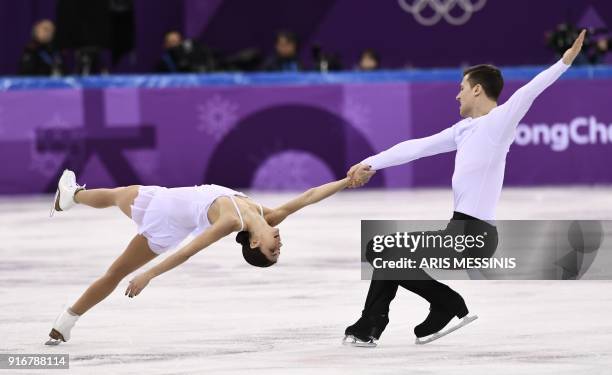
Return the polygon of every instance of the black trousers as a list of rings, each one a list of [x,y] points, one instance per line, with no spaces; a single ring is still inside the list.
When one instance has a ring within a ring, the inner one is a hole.
[[[390,305],[400,286],[420,296],[429,302],[431,309],[443,309],[461,318],[468,314],[468,309],[461,295],[446,285],[435,280],[422,269],[418,268],[410,271],[409,280],[397,280],[389,279],[388,275],[381,275],[382,271],[375,269],[370,285],[362,315],[373,325],[379,336],[387,325]],[[458,255],[462,257],[471,257],[488,258],[493,255],[498,243],[498,237],[496,227],[486,222],[462,213],[454,212],[452,219],[444,230],[424,232],[425,234],[448,235],[456,235],[461,234],[474,236],[487,232],[484,247],[473,251],[468,249]],[[427,248],[430,257],[443,256],[450,256],[457,257],[458,253],[452,249],[443,248],[433,249]],[[369,244],[366,254],[367,259],[371,264],[375,254],[371,251],[371,247]]]

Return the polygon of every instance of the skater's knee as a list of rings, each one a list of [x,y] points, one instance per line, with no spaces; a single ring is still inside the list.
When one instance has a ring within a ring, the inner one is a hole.
[[[131,186],[122,187],[115,189],[114,196],[115,194],[115,205],[119,207],[123,213],[130,217],[131,217],[131,206],[138,194],[139,185],[129,185]]]
[[[136,195],[140,186],[141,185],[128,185],[130,186],[126,186],[118,188],[122,196],[129,196]]]
[[[116,203],[118,203],[126,199],[126,197],[129,193],[131,189],[131,186],[125,186],[123,187],[118,187],[111,190],[113,194],[113,198],[114,198]]]
[[[110,269],[104,274],[103,278],[109,282],[116,283],[118,284],[122,280],[130,273],[126,271],[128,270],[123,270],[119,268],[115,269]]]

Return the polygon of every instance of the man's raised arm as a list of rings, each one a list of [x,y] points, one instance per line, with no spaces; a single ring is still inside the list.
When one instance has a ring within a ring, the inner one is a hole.
[[[571,48],[566,51],[561,59],[551,67],[540,73],[528,83],[516,91],[504,104],[499,107],[500,116],[503,116],[503,121],[496,121],[488,126],[493,141],[499,142],[508,141],[510,144],[514,138],[515,129],[519,122],[525,115],[529,109],[535,98],[560,77],[569,67],[579,53],[583,43],[586,31],[587,30],[583,30],[574,42]]]

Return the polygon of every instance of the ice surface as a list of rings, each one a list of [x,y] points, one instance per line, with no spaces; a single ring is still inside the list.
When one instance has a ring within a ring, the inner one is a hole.
[[[228,238],[203,251],[181,267],[154,280],[141,295],[131,300],[123,295],[129,276],[109,298],[84,315],[72,332],[72,340],[57,347],[42,346],[53,321],[64,305],[70,305],[94,279],[102,274],[135,233],[135,226],[116,209],[97,210],[82,206],[48,219],[51,196],[0,198],[0,353],[70,353],[71,370],[51,373],[92,374],[241,374],[249,373],[282,374],[494,374],[609,374],[612,367],[612,281],[448,281],[449,285],[463,294],[471,311],[481,317],[475,323],[429,345],[415,346],[412,328],[426,316],[428,305],[418,297],[401,290],[392,305],[389,325],[376,349],[353,348],[340,345],[345,327],[358,319],[369,283],[360,279],[359,246],[360,219],[449,219],[453,200],[450,190],[417,190],[413,191],[352,191],[340,194],[292,216],[280,226],[284,245],[279,264],[266,270],[247,266],[233,238]],[[504,189],[498,212],[498,219],[612,219],[612,188],[593,188]],[[265,205],[275,206],[294,194],[250,194]],[[50,371],[20,370],[17,374],[42,374]]]

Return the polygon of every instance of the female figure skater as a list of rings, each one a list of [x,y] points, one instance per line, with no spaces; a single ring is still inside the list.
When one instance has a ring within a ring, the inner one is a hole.
[[[191,187],[170,188],[138,185],[108,189],[87,190],[77,184],[75,174],[66,169],[59,180],[53,211],[66,211],[78,203],[97,208],[116,206],[137,224],[138,232],[121,255],[117,258],[103,276],[94,282],[70,308],[60,314],[53,326],[46,345],[55,345],[69,340],[71,330],[80,316],[108,296],[117,286],[121,280],[153,259],[158,255],[176,246],[190,234],[196,236],[190,242],[147,271],[140,274],[131,280],[124,294],[131,298],[137,296],[152,279],[178,266],[203,249],[233,232],[238,232],[236,239],[242,246],[242,252],[246,261],[253,266],[266,267],[273,265],[278,261],[282,244],[279,231],[275,226],[282,222],[288,215],[328,197],[350,186],[348,178],[328,183],[308,190],[296,198],[275,209],[264,207],[242,193],[217,185],[203,185]]]

